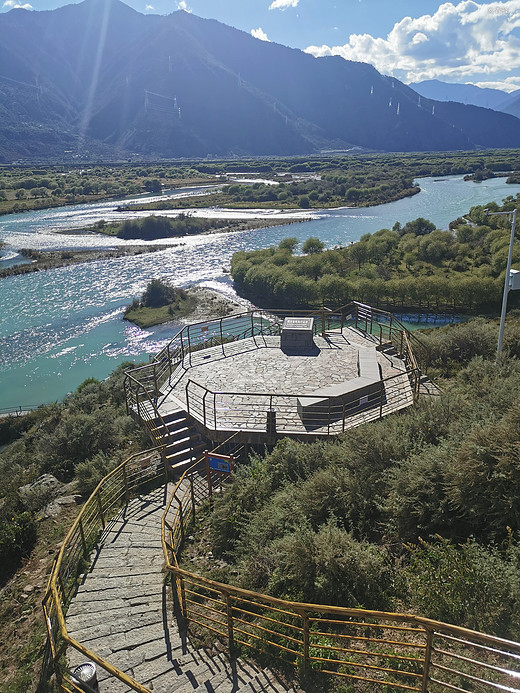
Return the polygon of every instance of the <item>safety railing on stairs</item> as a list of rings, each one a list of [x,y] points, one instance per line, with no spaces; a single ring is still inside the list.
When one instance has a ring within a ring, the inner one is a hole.
[[[63,542],[52,568],[43,604],[49,644],[55,672],[62,691],[84,691],[73,681],[68,671],[64,660],[66,647],[71,647],[82,653],[86,659],[95,662],[104,672],[109,679],[115,679],[127,685],[129,690],[149,693],[149,689],[114,667],[97,653],[68,635],[65,620],[66,610],[78,586],[79,577],[89,565],[90,555],[115,515],[136,494],[167,483],[168,475],[158,447],[134,455],[121,464],[102,480],[85,503]]]
[[[351,683],[352,690],[373,691],[403,690],[424,693],[473,691],[477,693],[518,692],[520,676],[520,644],[460,627],[413,615],[285,601],[208,579],[180,568],[178,560],[184,537],[191,532],[204,484],[194,493],[192,484],[193,470],[188,470],[179,481],[168,503],[162,522],[162,542],[165,559],[182,615],[191,628],[208,633],[227,643],[232,655],[240,648],[278,658],[304,671],[312,669]]]

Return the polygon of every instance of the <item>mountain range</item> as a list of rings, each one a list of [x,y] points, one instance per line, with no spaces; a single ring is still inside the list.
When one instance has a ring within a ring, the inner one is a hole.
[[[512,115],[471,105],[427,99],[396,79],[382,75],[373,66],[332,57],[316,58],[299,50],[264,41],[216,21],[203,19],[182,10],[166,16],[140,14],[118,0],[88,0],[46,12],[15,9],[0,15],[0,161],[57,159],[79,156],[88,159],[140,156],[151,158],[309,154],[326,150],[426,151],[520,146],[520,120]]]
[[[520,117],[520,89],[509,93],[494,88],[482,88],[472,84],[465,84],[449,83],[433,79],[415,83],[410,83],[409,86],[422,96],[439,101],[452,101],[479,106],[511,114]]]

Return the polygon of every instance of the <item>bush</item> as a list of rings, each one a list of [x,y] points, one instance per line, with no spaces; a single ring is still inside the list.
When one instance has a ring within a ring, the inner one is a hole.
[[[267,589],[270,594],[302,601],[353,607],[382,608],[389,603],[387,592],[392,582],[392,570],[382,551],[375,546],[364,542],[357,542],[351,535],[335,525],[332,519],[315,532],[305,522],[293,531],[269,543],[264,552],[249,559],[253,562],[263,564],[268,576]],[[251,571],[246,568],[247,583]]]
[[[5,516],[4,512],[0,518],[0,576],[4,577],[15,569],[17,564],[21,558],[27,555],[33,547],[36,540],[37,533],[36,522],[33,516],[30,512],[25,511]]]
[[[511,541],[504,555],[494,546],[485,548],[471,538],[465,543],[458,545],[439,537],[433,542],[422,541],[419,545],[410,547],[410,562],[405,571],[406,587],[411,608],[430,618],[505,637],[517,639],[520,634],[520,596],[518,592],[520,581],[520,553],[518,545]]]
[[[110,458],[102,452],[100,452],[87,461],[82,462],[76,465],[75,471],[75,475],[78,482],[79,492],[85,497],[89,497],[101,480],[120,463],[120,459]]]
[[[158,307],[167,305],[175,300],[176,296],[176,291],[174,287],[166,281],[159,279],[152,279],[148,284],[143,294],[141,301],[142,305],[146,307]]]

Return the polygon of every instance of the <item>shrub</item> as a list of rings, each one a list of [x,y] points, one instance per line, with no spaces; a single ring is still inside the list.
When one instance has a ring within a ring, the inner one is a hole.
[[[504,555],[494,546],[485,548],[471,538],[464,544],[457,545],[439,536],[434,542],[421,541],[419,545],[410,547],[410,561],[405,573],[408,596],[411,608],[433,619],[455,624],[505,637],[516,638],[520,635],[520,597],[518,591],[520,579],[519,545],[511,543]]]
[[[28,554],[34,545],[37,535],[36,522],[33,516],[30,512],[25,511],[6,515],[4,512],[0,518],[0,576],[3,577],[11,572],[22,557]]]

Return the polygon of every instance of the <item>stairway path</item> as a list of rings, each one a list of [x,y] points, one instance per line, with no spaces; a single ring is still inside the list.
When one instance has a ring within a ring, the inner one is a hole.
[[[213,693],[280,693],[294,690],[273,672],[262,668],[250,661],[231,661],[222,653],[212,654],[203,649],[194,649],[185,634],[179,630],[170,598],[171,589],[164,580],[160,525],[169,490],[163,488],[131,500],[126,509],[117,515],[107,528],[98,547],[91,556],[91,565],[67,611],[66,622],[68,634],[155,693]],[[120,693],[131,690],[127,685],[112,677],[98,666],[99,693]],[[85,660],[85,656],[69,646],[67,657],[70,670]]]

